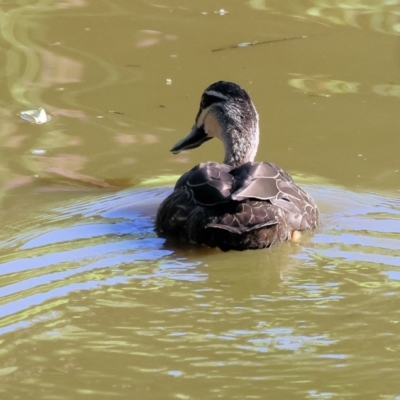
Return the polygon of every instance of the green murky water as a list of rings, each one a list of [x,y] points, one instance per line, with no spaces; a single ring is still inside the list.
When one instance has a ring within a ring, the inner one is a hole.
[[[400,221],[399,56],[400,6],[397,2],[227,1],[217,4],[213,1],[21,1],[0,3],[1,41],[0,182],[2,186],[0,244],[0,397],[6,399],[166,398],[177,399],[231,398],[236,399],[400,399],[399,367]],[[258,160],[274,161],[295,175],[320,205],[323,223],[317,231],[303,236],[300,243],[287,243],[268,250],[226,253],[197,247],[172,247],[152,231],[157,204],[170,192],[174,179],[199,161],[222,159],[222,147],[213,141],[192,152],[174,156],[167,151],[192,126],[202,89],[217,79],[233,80],[249,90],[260,113],[262,134]],[[19,112],[42,106],[55,118],[46,125],[34,125],[20,119]]]

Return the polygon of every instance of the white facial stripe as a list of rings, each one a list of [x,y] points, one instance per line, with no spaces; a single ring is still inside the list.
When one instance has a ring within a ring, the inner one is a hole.
[[[209,106],[208,108],[202,110],[200,114],[197,119],[196,123],[197,127],[203,126],[205,118],[209,110]]]
[[[204,129],[208,137],[216,137],[220,139],[221,139],[221,126],[219,122],[215,116],[211,111],[204,116]]]
[[[220,98],[223,100],[228,100],[228,97],[224,95],[219,92],[212,90],[208,90],[210,91],[206,91],[205,94],[209,96]]]
[[[203,126],[204,128],[205,133],[210,137],[216,137],[221,138],[221,127],[219,122],[213,113],[214,112],[210,112],[210,107],[207,108],[202,110],[196,122],[196,125],[199,129],[199,127]]]

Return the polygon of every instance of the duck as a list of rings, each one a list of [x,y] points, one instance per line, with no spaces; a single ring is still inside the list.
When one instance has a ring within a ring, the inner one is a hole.
[[[291,240],[298,240],[300,232],[317,228],[320,221],[319,210],[312,197],[294,182],[291,175],[272,162],[254,162],[259,142],[259,115],[247,91],[233,82],[219,81],[206,88],[201,97],[200,106],[190,133],[172,147],[171,152],[177,154],[183,151],[196,148],[213,138],[217,138],[222,141],[225,153],[222,163],[210,161],[201,163],[182,175],[176,183],[172,193],[163,200],[157,211],[155,226],[158,235],[183,242],[219,248],[223,251],[234,250],[240,251],[267,248],[276,244]]]

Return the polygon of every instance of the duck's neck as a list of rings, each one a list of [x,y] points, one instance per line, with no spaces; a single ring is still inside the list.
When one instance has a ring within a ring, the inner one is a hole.
[[[245,163],[250,161],[254,161],[256,154],[258,146],[259,140],[259,131],[257,125],[252,131],[245,134],[236,130],[231,131],[229,135],[227,135],[227,139],[223,141],[225,152],[225,157],[223,163],[232,166],[237,167]]]

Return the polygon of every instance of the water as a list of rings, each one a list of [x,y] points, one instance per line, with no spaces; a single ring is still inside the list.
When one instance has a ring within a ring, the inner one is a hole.
[[[107,398],[236,399],[328,399],[333,398],[400,399],[398,376],[399,341],[400,233],[398,103],[398,6],[396,2],[323,3],[316,1],[277,2],[271,1],[230,2],[158,1],[133,2],[86,1],[17,2],[1,4],[2,54],[1,168],[0,291],[0,398],[65,399]],[[288,243],[261,251],[223,253],[215,249],[172,245],[154,234],[154,218],[158,204],[170,192],[174,179],[200,161],[222,159],[222,146],[212,140],[200,148],[174,157],[167,150],[191,128],[203,89],[217,79],[231,79],[249,89],[260,114],[262,135],[258,159],[275,162],[294,174],[297,181],[311,193],[320,207],[323,224],[317,231],[303,234],[300,243]],[[20,120],[17,113],[41,106],[56,118],[40,127]],[[305,38],[242,46],[238,45],[301,36]]]
[[[2,239],[2,301],[0,305],[3,367],[1,371],[4,392],[23,397],[32,392],[42,398],[80,398],[92,394],[100,397],[141,395],[150,398],[247,398],[284,397],[303,398],[357,397],[362,393],[367,398],[375,398],[383,394],[393,398],[398,395],[397,360],[399,341],[396,333],[399,315],[396,298],[399,292],[400,272],[400,204],[387,197],[354,193],[331,187],[309,186],[309,190],[321,206],[324,224],[316,233],[303,235],[301,243],[287,243],[269,250],[237,253],[226,253],[194,247],[171,249],[153,232],[153,218],[157,205],[168,191],[164,189],[136,189],[105,195],[91,195],[49,208],[40,215],[40,226],[36,227],[28,213],[18,225],[19,233]],[[377,370],[386,371],[379,384],[375,379]]]

